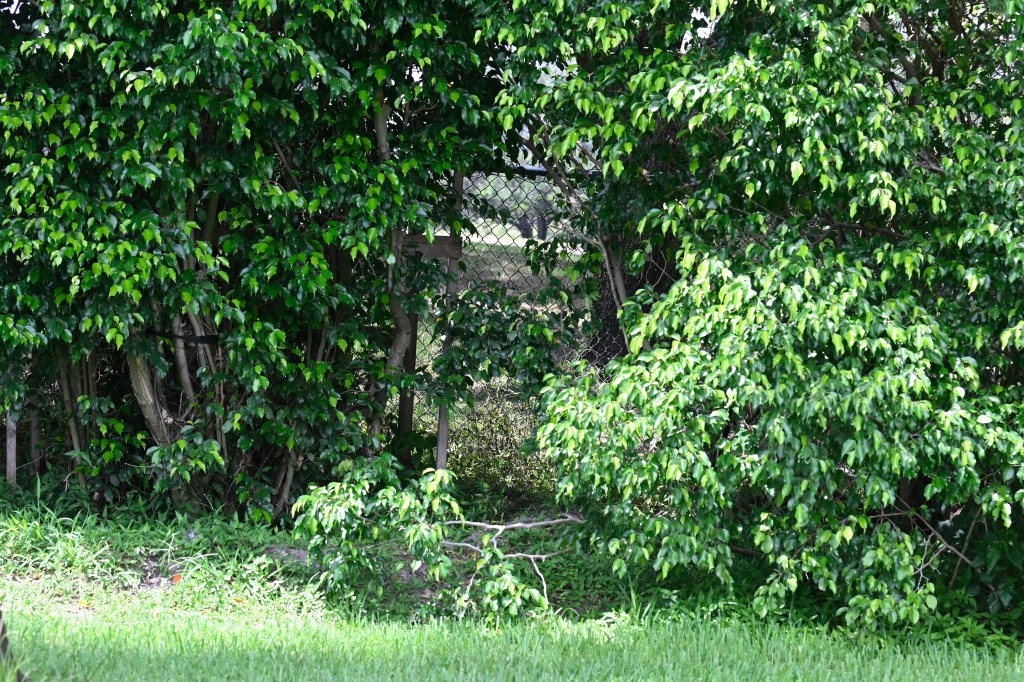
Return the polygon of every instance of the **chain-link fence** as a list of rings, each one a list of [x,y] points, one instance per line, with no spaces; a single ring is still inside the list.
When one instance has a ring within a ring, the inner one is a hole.
[[[529,255],[531,244],[559,239],[561,259],[567,260],[582,255],[582,248],[572,246],[570,227],[558,189],[541,168],[523,167],[501,173],[475,173],[463,178],[463,220],[471,224],[462,231],[462,257],[454,289],[461,291],[483,284],[495,284],[524,306],[533,304],[533,295],[548,287],[550,273],[533,270]],[[624,352],[625,346],[615,321],[617,311],[608,291],[601,289],[589,316],[602,323],[588,333],[581,332],[560,350],[558,360],[567,366],[582,358],[602,364]],[[421,318],[418,326],[416,367],[430,373],[432,362],[443,349],[443,326],[436,323],[445,312],[438,309]],[[416,396],[414,414],[416,429],[422,433],[436,433],[441,409],[424,394]],[[495,385],[477,387],[491,399],[496,391],[501,393],[504,401],[526,400],[518,395],[513,381],[503,381]],[[455,452],[460,448],[460,431],[456,426],[451,433],[451,446]],[[462,405],[452,407],[451,418],[457,425]],[[526,419],[531,411],[524,403],[521,411]],[[439,296],[435,305],[444,305]]]
[[[473,230],[465,238],[463,261],[465,265],[464,285],[470,281],[498,283],[513,296],[528,297],[546,286],[548,273],[534,273],[528,260],[527,249],[531,241],[560,240],[563,262],[582,254],[579,239],[571,233],[571,226],[559,190],[541,167],[515,168],[505,173],[475,174],[466,179],[464,217],[473,223]],[[603,277],[598,281],[599,295],[589,311],[589,332],[576,334],[570,347],[562,348],[560,360],[566,364],[582,358],[602,365],[625,352],[625,346],[616,322],[617,309]]]
[[[525,293],[545,285],[543,280],[532,273],[525,257],[524,251],[530,239],[546,240],[553,237],[561,228],[557,208],[557,192],[545,176],[538,174],[489,174],[477,173],[465,179],[464,198],[464,217],[473,223],[473,233],[466,237],[463,256],[467,276],[477,281],[499,282],[512,293]]]

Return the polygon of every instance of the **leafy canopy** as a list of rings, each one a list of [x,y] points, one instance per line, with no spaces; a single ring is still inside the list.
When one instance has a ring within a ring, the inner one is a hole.
[[[639,292],[624,309],[632,353],[610,369],[610,380],[553,381],[539,444],[559,462],[561,500],[588,510],[592,525],[582,539],[622,559],[667,573],[689,564],[715,571],[727,581],[736,548],[761,554],[773,568],[758,597],[762,610],[780,607],[802,585],[837,596],[849,620],[916,620],[936,603],[936,587],[952,584],[995,609],[1007,606],[1019,595],[1020,525],[1014,523],[1024,497],[1021,277],[1024,273],[1024,151],[1022,15],[1015,3],[914,2],[714,2],[517,3],[526,21],[502,32],[534,60],[555,59],[562,73],[547,86],[522,81],[503,95],[506,115],[517,121],[541,114],[521,106],[528,96],[542,108],[543,125],[564,164],[578,162],[589,144],[605,177],[595,183],[592,225],[624,243],[651,242],[669,253],[676,280],[667,293]]]

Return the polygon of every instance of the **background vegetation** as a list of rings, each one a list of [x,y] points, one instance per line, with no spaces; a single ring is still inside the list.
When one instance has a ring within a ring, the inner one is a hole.
[[[741,612],[855,632],[909,628],[977,641],[1019,636],[1024,540],[1018,518],[1024,497],[1021,281],[1024,277],[1024,10],[1013,0],[778,1],[512,0],[143,3],[0,0],[0,189],[0,407],[8,416],[9,507],[13,574],[57,551],[43,575],[59,575],[61,517],[91,529],[98,513],[127,528],[122,542],[152,543],[133,523],[238,524],[255,534],[292,530],[330,598],[352,609],[503,622],[533,614],[594,614],[645,604],[672,612],[704,594],[727,594]],[[453,237],[514,253],[528,278],[470,277],[477,250],[456,271],[438,254]],[[437,432],[429,419],[406,433],[397,407],[404,392],[452,414],[451,460],[433,460]],[[482,180],[525,161],[545,176],[508,184],[509,205]],[[438,333],[427,362],[407,362],[418,317]],[[586,351],[600,327],[616,341],[614,353]],[[428,596],[396,608],[391,597],[411,583]],[[134,561],[118,555],[107,570],[131,584]],[[273,584],[267,563],[236,567]],[[494,234],[501,222],[517,225],[508,245]]]

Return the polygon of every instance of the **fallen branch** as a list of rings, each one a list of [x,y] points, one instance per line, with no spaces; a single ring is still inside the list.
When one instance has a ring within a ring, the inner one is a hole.
[[[501,555],[503,559],[526,559],[532,562],[540,561],[542,562],[554,557],[562,555],[569,551],[564,549],[559,551],[546,554],[535,554],[519,552]],[[485,549],[468,543],[448,541],[442,541],[443,546],[448,547],[466,549],[481,554],[485,554]]]
[[[444,525],[451,526],[459,526],[477,528],[488,530],[493,530],[499,533],[509,530],[513,530],[537,528],[569,523],[583,523],[582,519],[578,517],[570,515],[557,519],[534,522],[519,522],[508,524],[492,524],[461,520],[456,520],[446,521]]]

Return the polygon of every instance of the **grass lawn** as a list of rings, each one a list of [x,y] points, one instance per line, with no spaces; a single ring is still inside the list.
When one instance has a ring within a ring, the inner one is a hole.
[[[83,614],[41,607],[16,609],[11,613],[12,644],[31,680],[499,680],[591,679],[656,680],[1024,680],[1024,656],[934,644],[907,649],[871,643],[856,644],[813,631],[714,621],[682,621],[640,624],[588,622],[520,623],[492,630],[470,623],[410,624],[328,619],[246,610],[235,613],[208,613],[168,610],[126,612],[123,607]]]
[[[325,600],[301,560],[301,548],[288,548],[289,536],[212,520],[194,527],[175,519],[141,525],[0,510],[0,597],[11,634],[11,649],[30,680],[475,680],[621,679],[644,680],[1024,680],[1024,653],[1010,646],[990,649],[925,640],[861,638],[805,627],[773,625],[734,617],[675,613],[642,617],[629,610],[613,610],[600,617],[526,619],[489,627],[470,621],[409,622],[407,618]]]

